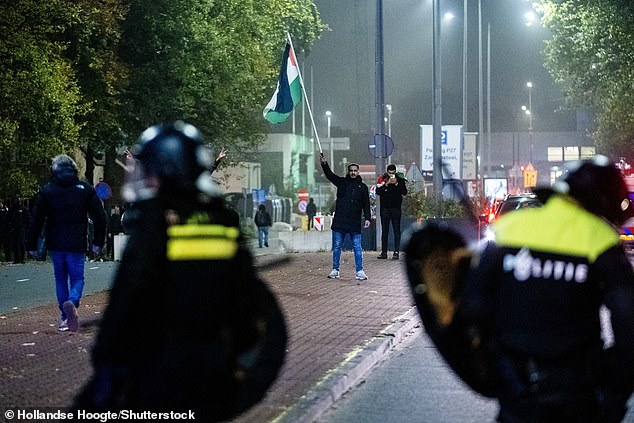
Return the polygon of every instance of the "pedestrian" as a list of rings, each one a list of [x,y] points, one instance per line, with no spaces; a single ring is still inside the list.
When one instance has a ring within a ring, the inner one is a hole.
[[[152,127],[143,132],[127,164],[123,195],[140,217],[131,221],[129,239],[116,275],[92,353],[93,376],[76,398],[74,408],[92,411],[114,411],[193,413],[195,421],[212,422],[228,419],[242,412],[261,399],[275,378],[282,363],[286,347],[286,332],[283,317],[272,294],[258,276],[249,249],[243,246],[238,214],[227,206],[218,187],[213,183],[210,170],[211,158],[199,131],[191,125],[178,121]]]
[[[257,227],[258,233],[258,240],[259,248],[262,248],[262,246],[269,247],[268,241],[269,229],[272,225],[272,220],[270,214],[266,210],[264,204],[260,204],[256,213],[254,217],[254,221]]]
[[[376,193],[380,198],[381,240],[381,252],[377,259],[387,259],[389,228],[390,224],[392,225],[394,244],[392,259],[399,260],[401,232],[401,209],[403,198],[407,193],[406,181],[401,174],[397,174],[395,164],[388,164],[386,173],[382,175],[377,184]]]
[[[483,381],[488,396],[497,397],[499,404],[498,422],[507,423],[558,422],[620,422],[626,414],[626,405],[634,387],[634,275],[619,239],[618,227],[633,213],[626,186],[619,170],[603,155],[592,159],[576,163],[550,188],[535,191],[545,204],[542,208],[525,208],[502,216],[493,225],[495,237],[471,262],[473,267],[457,266],[457,273],[465,273],[464,285],[460,282],[452,289],[436,290],[432,281],[435,275],[452,273],[446,266],[426,266],[422,246],[408,245],[407,257],[410,279],[422,278],[411,285],[425,324],[443,355],[471,387]],[[601,306],[607,307],[613,335],[612,345],[606,345],[602,337]],[[461,248],[439,248],[435,261],[452,256]],[[460,245],[446,236],[428,244],[427,253],[440,243]],[[425,305],[426,300],[437,305],[433,311]],[[440,317],[437,323],[429,319],[430,313]],[[413,236],[414,244],[422,239],[419,234]]]
[[[9,210],[6,206],[2,200],[0,200],[0,248],[4,256],[4,261],[11,261],[11,246],[9,226]]]
[[[340,258],[343,244],[346,234],[350,236],[353,246],[356,272],[355,279],[360,280],[368,280],[367,276],[363,270],[361,238],[361,217],[365,217],[363,228],[369,228],[371,221],[368,187],[363,183],[359,173],[359,165],[352,163],[348,164],[348,174],[344,177],[335,175],[330,168],[322,153],[320,159],[322,168],[327,179],[337,187],[334,218],[331,225],[333,250],[333,269],[327,278],[336,279],[340,277]]]
[[[219,153],[216,159],[210,168],[210,173],[214,173],[222,161],[226,156],[227,152],[224,148],[222,148]]]
[[[122,224],[122,220],[119,205],[116,205],[112,208],[108,223],[107,240],[106,244],[108,252],[107,255],[110,260],[114,260],[114,237],[119,234],[123,231]]]
[[[26,230],[29,223],[29,213],[16,196],[11,202],[8,214],[8,221],[13,260],[13,264],[25,264],[26,249],[25,242]]]
[[[313,228],[314,218],[317,212],[315,203],[313,198],[309,198],[309,201],[306,207],[307,221],[308,219],[307,226],[307,230],[310,230],[309,231]]]
[[[95,255],[99,254],[105,242],[107,216],[101,202],[91,184],[79,180],[77,165],[71,157],[63,154],[55,157],[52,161],[50,181],[41,189],[34,206],[32,220],[29,226],[27,240],[27,249],[31,254],[35,254],[40,233],[44,226],[46,243],[53,264],[56,286],[56,294],[61,317],[59,331],[77,331],[79,327],[77,311],[81,299],[85,281],[84,276],[84,264],[88,247],[87,243],[89,218],[93,221],[94,229],[94,237],[89,250]]]

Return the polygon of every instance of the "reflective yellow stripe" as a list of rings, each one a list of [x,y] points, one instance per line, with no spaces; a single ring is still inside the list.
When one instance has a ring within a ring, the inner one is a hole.
[[[208,225],[190,224],[188,225],[176,225],[168,227],[168,235],[170,238],[175,237],[194,237],[207,236],[224,237],[232,239],[237,239],[239,234],[238,228],[219,225]]]
[[[168,228],[167,257],[170,261],[189,260],[224,259],[228,259],[234,256],[238,248],[237,239],[239,235],[239,230],[234,227],[228,227],[220,225],[215,225],[187,224],[185,225],[175,225]]]
[[[167,258],[172,261],[185,260],[224,259],[232,258],[237,251],[238,245],[235,240],[225,239],[197,239],[173,239],[168,241],[167,246]]]

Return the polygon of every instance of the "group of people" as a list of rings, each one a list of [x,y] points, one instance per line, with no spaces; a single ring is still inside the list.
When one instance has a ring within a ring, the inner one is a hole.
[[[616,227],[634,213],[621,175],[605,158],[582,162],[552,188],[540,191],[546,206],[508,214],[496,223],[497,238],[476,254],[467,253],[459,236],[442,226],[428,225],[408,242],[406,266],[415,299],[433,341],[453,368],[473,388],[500,401],[499,422],[620,422],[634,386],[634,273],[619,243]],[[76,397],[74,408],[88,410],[195,411],[198,419],[216,421],[233,417],[258,401],[275,378],[283,362],[286,346],[286,323],[273,295],[258,277],[250,251],[243,245],[238,214],[227,206],[210,176],[214,169],[199,131],[181,121],[148,128],[141,136],[128,160],[123,194],[136,213],[92,353],[93,376]],[[87,216],[94,222],[93,252],[98,253],[106,240],[107,216],[92,186],[79,180],[75,161],[62,154],[52,160],[51,181],[41,189],[26,236],[26,250],[33,250],[44,224],[55,275],[62,330],[77,331],[86,250]],[[319,158],[325,176],[337,188],[335,212],[331,228],[333,268],[327,278],[340,278],[340,255],[346,234],[352,239],[356,281],[367,280],[362,261],[361,233],[371,222],[369,191],[359,175],[359,165],[349,163],[346,176],[335,175],[323,155]],[[401,202],[407,191],[404,179],[391,164],[376,186],[381,202],[382,246],[378,259],[387,259],[389,226],[394,230],[393,260],[399,260]],[[599,306],[609,308],[614,338],[609,349],[602,345]],[[268,228],[272,222],[263,204],[256,215],[257,228]],[[259,232],[259,247],[268,246],[267,229]]]
[[[25,244],[25,233],[29,220],[29,210],[16,198],[11,201],[8,207],[0,199],[0,248],[5,261],[10,262],[11,260],[15,264],[21,264],[25,262],[26,251]]]

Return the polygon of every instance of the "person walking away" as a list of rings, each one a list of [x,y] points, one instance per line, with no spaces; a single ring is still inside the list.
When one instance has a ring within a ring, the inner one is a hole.
[[[8,220],[11,244],[12,248],[13,262],[15,264],[24,264],[25,262],[26,248],[25,243],[26,229],[29,222],[29,212],[20,202],[18,198],[14,198],[11,203],[8,214]]]
[[[10,238],[9,223],[9,209],[7,208],[2,200],[0,200],[0,248],[3,253],[3,261],[10,261],[12,256],[11,252],[12,250]]]
[[[369,228],[371,220],[368,186],[363,183],[359,173],[359,165],[351,162],[348,166],[348,174],[344,177],[334,174],[330,168],[323,154],[319,158],[325,177],[337,187],[334,218],[331,225],[333,250],[333,269],[327,278],[336,279],[340,277],[340,259],[343,243],[347,233],[350,237],[353,245],[356,273],[354,277],[358,280],[367,280],[368,278],[363,269],[362,258],[361,233],[361,216],[365,217],[363,228]]]
[[[92,353],[93,375],[75,398],[73,409],[95,412],[114,411],[193,413],[197,422],[225,421],[243,412],[262,398],[276,377],[284,359],[287,338],[283,315],[274,297],[259,277],[250,252],[242,242],[238,214],[227,206],[209,171],[211,158],[198,129],[181,121],[157,125],[144,131],[128,160],[123,191],[124,201],[131,202],[138,217],[129,223],[130,235],[114,280],[109,301],[102,320]]]
[[[313,223],[314,223],[313,219],[315,216],[317,211],[316,209],[316,205],[313,198],[309,198],[309,201],[306,208],[307,218],[308,219],[307,224],[307,230],[309,230],[310,231],[313,227]]]
[[[262,246],[269,247],[268,240],[269,231],[269,227],[272,226],[272,220],[270,214],[266,210],[264,204],[259,204],[257,213],[254,217],[254,221],[257,227],[258,233],[258,238],[259,248],[262,248]]]
[[[77,310],[79,306],[85,282],[84,275],[84,266],[87,251],[88,219],[92,220],[94,227],[94,236],[90,250],[95,255],[99,254],[105,242],[107,217],[101,201],[90,184],[79,180],[77,166],[73,159],[63,154],[55,157],[52,161],[50,181],[42,187],[37,198],[27,236],[27,250],[32,253],[36,250],[38,237],[44,226],[46,241],[54,269],[57,300],[61,314],[60,331],[77,331],[79,327]]]
[[[377,259],[387,259],[389,228],[391,223],[393,232],[394,248],[392,259],[399,260],[401,232],[401,209],[403,198],[407,193],[406,181],[402,175],[397,174],[395,165],[391,164],[387,166],[387,171],[379,180],[377,184],[376,193],[380,198],[380,216],[382,229],[381,232],[381,252]]]

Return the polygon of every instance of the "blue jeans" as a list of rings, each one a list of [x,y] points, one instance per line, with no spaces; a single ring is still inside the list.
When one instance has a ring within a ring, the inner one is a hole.
[[[56,286],[56,293],[62,320],[67,318],[63,310],[62,306],[64,302],[71,301],[78,308],[84,287],[84,271],[85,253],[81,252],[73,252],[51,251],[50,255],[53,263]]]
[[[333,260],[333,269],[339,270],[340,266],[340,258],[343,244],[346,233],[334,230],[332,230]],[[362,258],[361,233],[349,233],[353,245],[355,264],[356,270],[357,272],[363,269]]]
[[[268,246],[268,239],[269,227],[267,226],[261,226],[263,227],[258,227],[258,239],[259,247],[262,247],[263,245]]]

